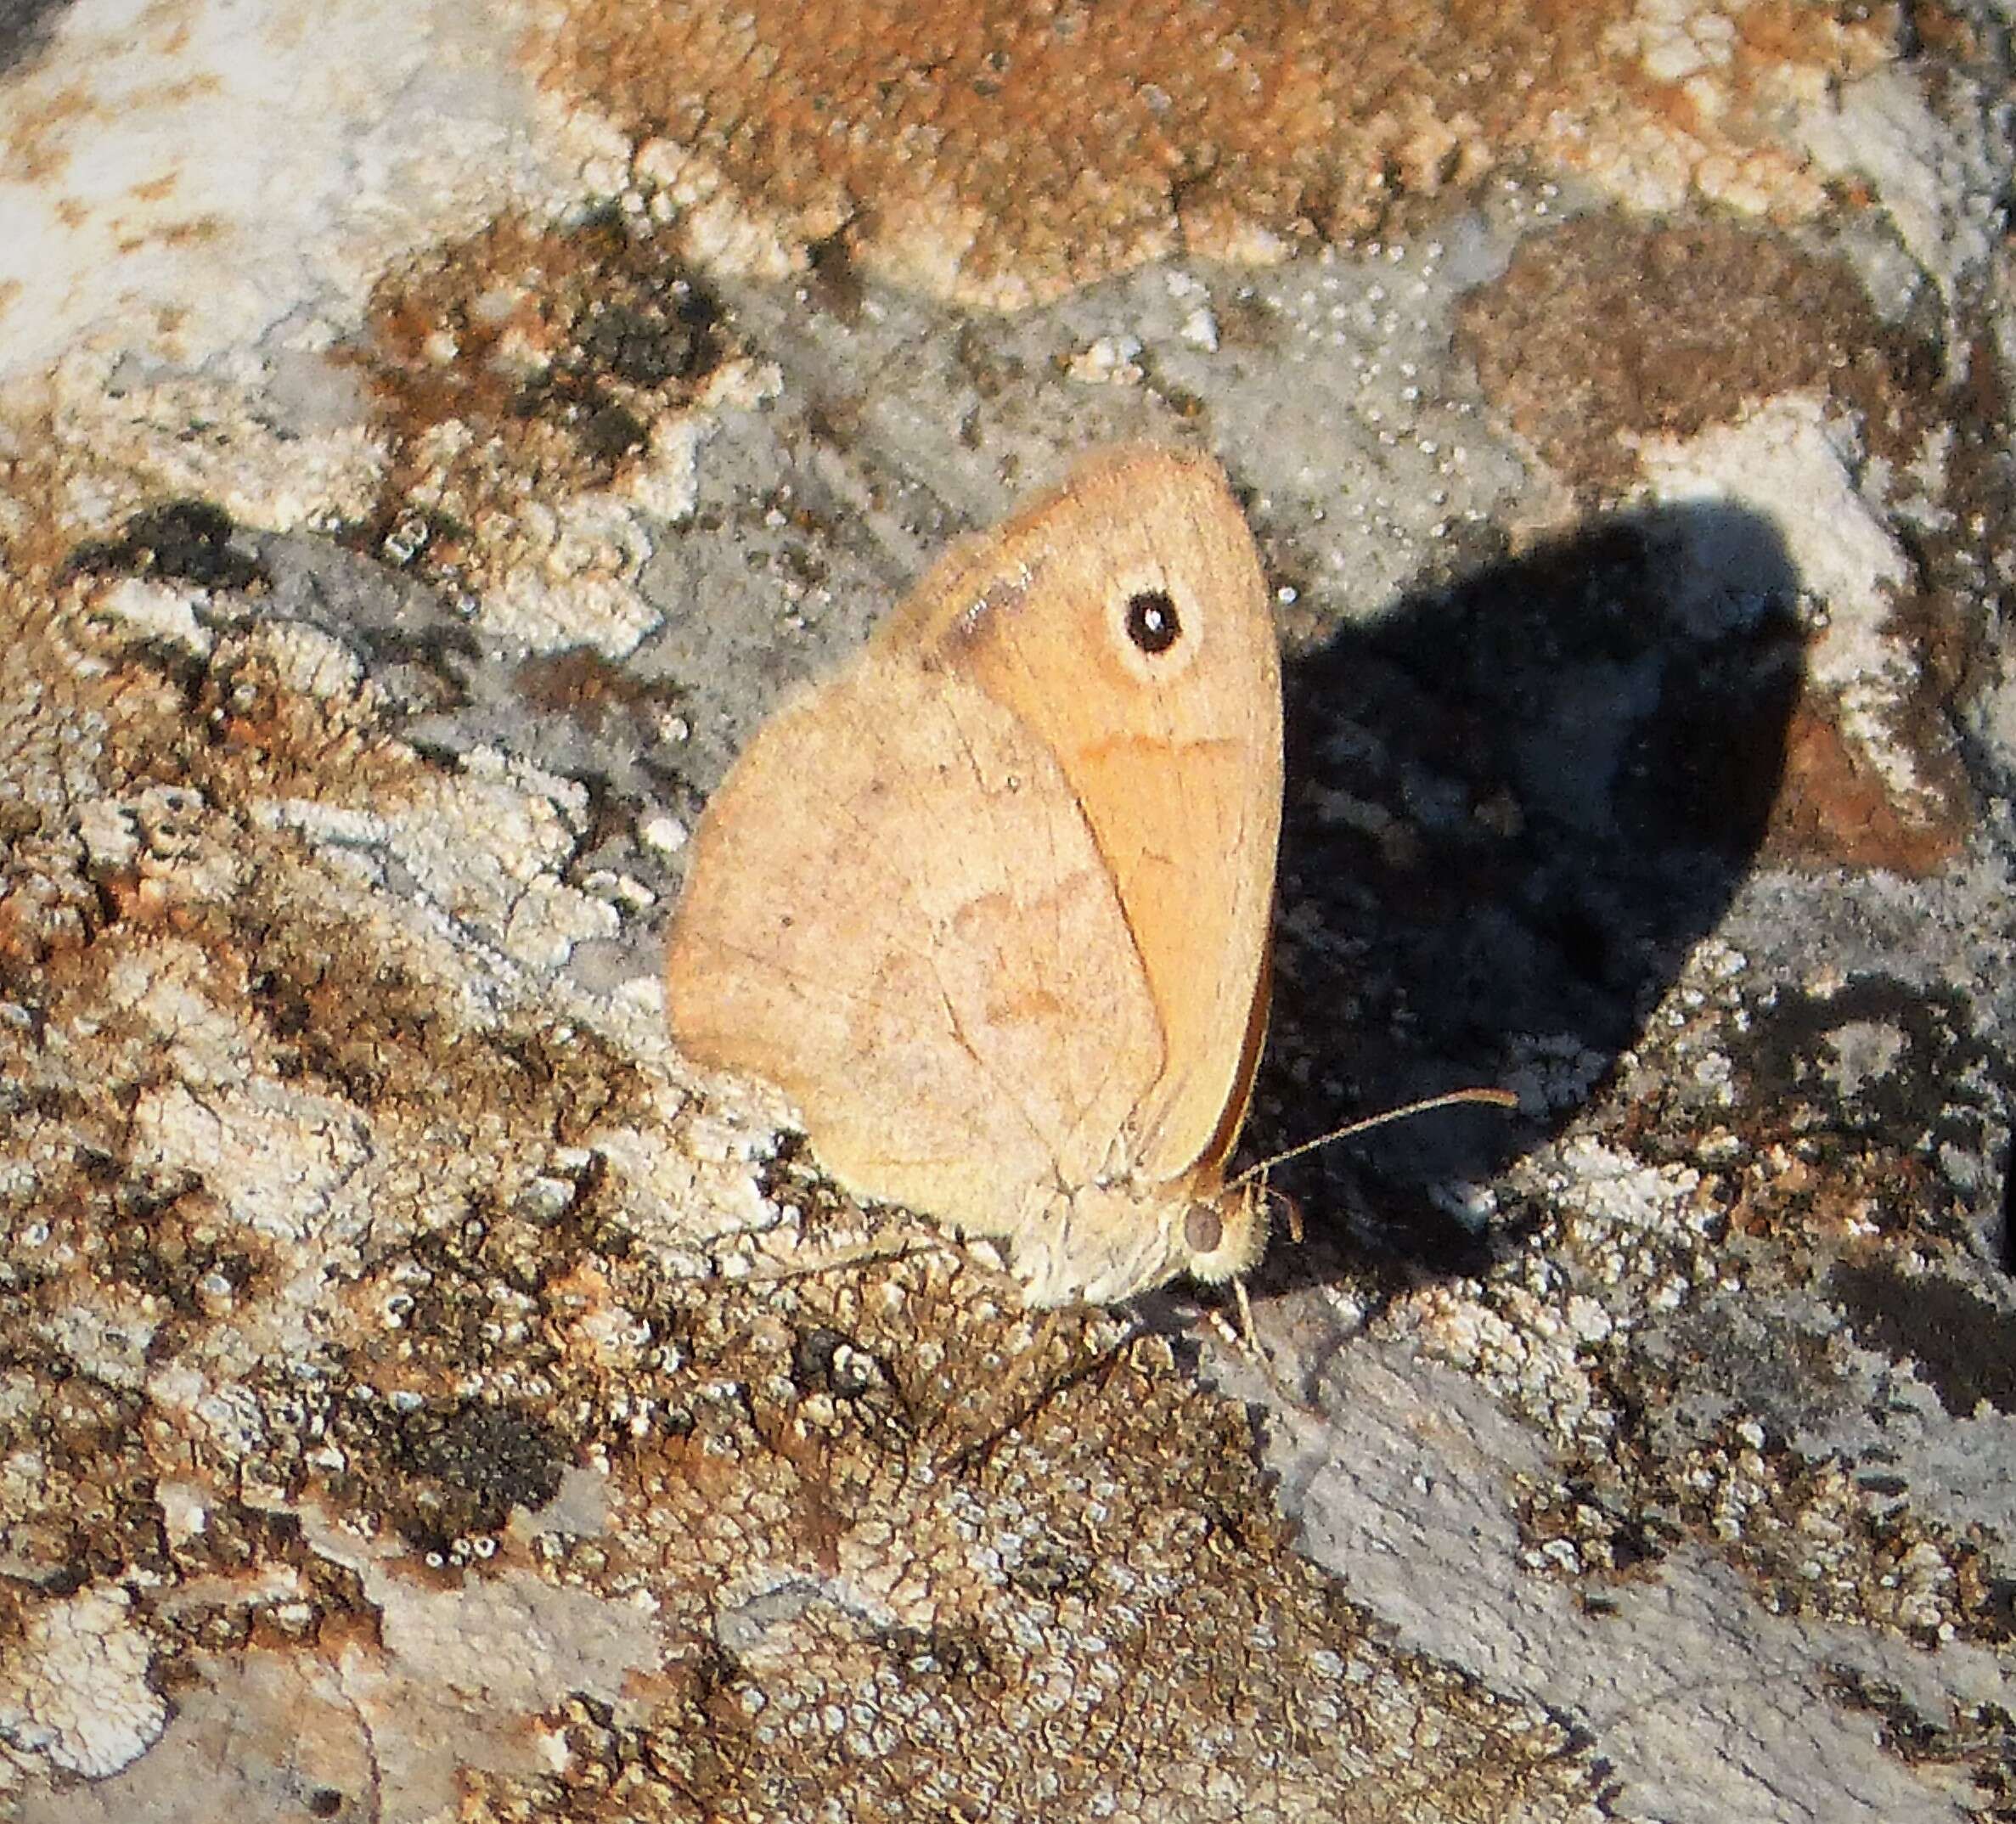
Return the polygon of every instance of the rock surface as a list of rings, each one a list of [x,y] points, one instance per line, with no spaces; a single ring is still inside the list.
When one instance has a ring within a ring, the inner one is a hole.
[[[1906,1820],[2016,1818],[2016,1253],[2009,1185],[2016,699],[2010,16],[2005,5],[1212,3],[1087,7],[153,7],[81,0],[0,18],[0,1801],[22,1820],[889,1818]],[[1504,1082],[1523,1112],[1433,1117],[1281,1168],[1309,1231],[1256,1278],[1257,1354],[1185,1296],[1113,1312],[1028,1314],[1000,1266],[898,1213],[848,1206],[757,1089],[695,1078],[666,1041],[655,953],[693,816],[779,695],[845,654],[934,551],[1093,440],[1140,434],[1207,443],[1240,484],[1277,591],[1291,740],[1273,1039],[1249,1138],[1257,1155],[1426,1089]]]

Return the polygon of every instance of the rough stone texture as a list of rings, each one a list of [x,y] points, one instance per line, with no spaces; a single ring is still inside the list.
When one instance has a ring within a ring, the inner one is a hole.
[[[24,1820],[1021,1817],[1754,1820],[2016,1818],[2016,1262],[2009,1185],[2016,690],[2007,8],[1711,5],[983,8],[120,8],[86,0],[0,25],[0,1802]],[[1260,1356],[1187,1299],[1033,1317],[995,1264],[904,1215],[837,1200],[759,1089],[695,1077],[665,1040],[655,949],[693,815],[758,717],[853,644],[934,550],[1091,440],[1147,433],[1208,442],[1241,484],[1278,594],[1292,731],[1273,1037],[1253,1121],[1257,1153],[1423,1089],[1500,1081],[1523,1112],[1429,1118],[1281,1168],[1309,1236],[1278,1242],[1254,1286]]]

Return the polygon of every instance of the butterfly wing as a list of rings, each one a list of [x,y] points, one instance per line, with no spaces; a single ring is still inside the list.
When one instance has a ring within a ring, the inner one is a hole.
[[[1104,1166],[1116,1133],[1163,1070],[1157,1015],[1109,875],[1061,768],[1017,717],[959,677],[921,665],[902,650],[875,648],[846,673],[779,714],[758,733],[701,819],[667,954],[668,1009],[675,1040],[697,1063],[754,1074],[781,1088],[797,1106],[822,1165],[854,1192],[930,1210],[971,1232],[1038,1240],[1062,1190],[1088,1183]]]
[[[1147,1179],[1212,1177],[1236,1139],[1265,1022],[1264,975],[1282,791],[1281,701],[1277,648],[1256,549],[1220,470],[1206,458],[1131,445],[1081,463],[1062,486],[995,530],[950,550],[876,636],[887,649],[921,652],[1011,711],[1061,768],[1116,890],[1164,1039],[1164,1067],[1129,1116],[1135,1165]]]

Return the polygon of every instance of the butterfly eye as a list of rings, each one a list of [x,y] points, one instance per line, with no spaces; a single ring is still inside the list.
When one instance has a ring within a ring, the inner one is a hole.
[[[1185,1217],[1185,1243],[1194,1254],[1207,1254],[1217,1251],[1224,1239],[1223,1223],[1218,1211],[1208,1203],[1196,1202],[1191,1204]]]
[[[1175,605],[1166,590],[1144,590],[1132,594],[1126,605],[1126,628],[1129,639],[1143,652],[1156,656],[1168,650],[1181,635],[1181,625]]]

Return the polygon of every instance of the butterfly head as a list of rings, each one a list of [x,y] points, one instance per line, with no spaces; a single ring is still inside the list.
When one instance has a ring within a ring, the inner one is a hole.
[[[1266,1245],[1270,1230],[1266,1191],[1262,1183],[1251,1180],[1192,1196],[1183,1209],[1174,1254],[1180,1269],[1202,1283],[1215,1285],[1243,1278],[1256,1265]]]

